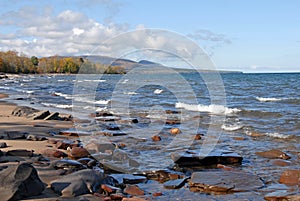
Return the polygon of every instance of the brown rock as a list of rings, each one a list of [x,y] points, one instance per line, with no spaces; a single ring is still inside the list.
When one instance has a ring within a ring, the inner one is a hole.
[[[271,193],[270,193],[265,196],[264,199],[268,201],[299,201],[300,199],[300,194],[293,194],[289,192],[283,191],[276,191]]]
[[[161,141],[161,137],[157,135],[155,135],[150,138],[154,141]]]
[[[243,137],[234,137],[233,139],[238,141],[242,141],[246,139]]]
[[[67,131],[61,131],[60,130],[59,135],[69,136],[74,137],[79,137],[79,136],[77,132]]]
[[[121,189],[107,184],[103,184],[102,183],[101,188],[105,193],[106,191],[106,194],[110,194],[115,193]]]
[[[291,162],[286,160],[278,159],[276,159],[272,161],[272,164],[278,166],[290,166],[291,164]]]
[[[194,140],[201,140],[202,136],[201,138],[201,134],[196,134],[194,138]]]
[[[71,151],[71,152],[70,156],[74,158],[81,158],[88,157],[90,155],[88,151],[84,148],[80,147],[73,147]]]
[[[255,132],[250,132],[246,134],[252,137],[260,137],[265,136],[263,134]]]
[[[182,131],[178,128],[172,128],[171,130],[170,128],[170,133],[174,135],[180,134],[181,132]]]
[[[217,168],[223,169],[227,171],[231,171],[234,169],[232,168],[221,164],[217,164]]]
[[[283,152],[277,149],[272,149],[272,150],[260,152],[256,152],[256,154],[262,157],[273,159],[277,158],[286,160],[291,158],[290,156]]]
[[[287,171],[283,172],[279,180],[279,182],[287,185],[300,185],[300,170],[285,170]]]
[[[123,198],[122,201],[148,201],[146,199],[138,197],[134,197],[130,198]]]
[[[156,197],[161,196],[162,196],[162,192],[156,192],[152,194],[152,195]]]
[[[116,193],[118,194],[111,194],[110,196],[111,200],[118,201],[120,201],[124,199],[124,195],[122,194]]]
[[[59,150],[51,149],[46,149],[42,151],[42,155],[50,157],[54,157],[59,158],[68,156],[67,155],[67,154]]]
[[[139,188],[138,186],[134,185],[126,185],[126,188],[124,189],[124,193],[132,195],[144,195],[144,191]]]

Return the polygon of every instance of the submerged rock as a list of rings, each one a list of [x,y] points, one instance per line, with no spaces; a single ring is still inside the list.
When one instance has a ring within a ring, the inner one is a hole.
[[[238,192],[249,191],[256,190],[260,188],[264,185],[258,176],[254,175],[250,173],[242,172],[232,172],[226,171],[222,172],[210,171],[208,172],[205,171],[201,172],[193,172],[190,182],[189,180],[190,190],[193,192],[201,191],[201,192],[217,194],[222,194]]]
[[[7,168],[1,171],[0,172],[0,179],[1,177],[0,184],[1,200],[8,200],[12,201],[17,200],[31,196],[39,195],[45,189],[45,185],[44,184],[40,179],[35,168],[31,165],[27,163],[23,163],[16,165],[7,167]]]
[[[180,179],[170,180],[164,183],[164,187],[168,189],[177,189],[182,187],[182,185],[183,187],[186,181],[185,177],[184,179]]]
[[[51,189],[55,191],[55,193],[56,193],[63,196],[64,197],[73,197],[85,194],[94,193],[96,190],[100,185],[104,178],[104,174],[95,171],[93,170],[87,169],[85,170],[81,170],[77,172],[64,176],[64,177],[51,182]]]
[[[291,158],[290,156],[283,152],[277,149],[272,149],[272,150],[260,152],[256,152],[256,154],[262,157],[273,159],[279,158],[277,159],[282,159],[286,160]]]
[[[299,185],[300,187],[300,170],[285,170],[287,171],[283,172],[281,176],[280,175],[280,179],[279,182],[287,185]]]
[[[197,154],[192,153],[176,154],[171,154],[171,157],[174,162],[180,166],[189,166],[187,167],[196,166],[215,166],[218,164],[222,164],[226,165],[231,164],[241,164],[243,159],[241,156],[236,153],[230,151],[226,151],[218,150],[220,151],[215,151],[211,152],[208,156],[202,157]]]

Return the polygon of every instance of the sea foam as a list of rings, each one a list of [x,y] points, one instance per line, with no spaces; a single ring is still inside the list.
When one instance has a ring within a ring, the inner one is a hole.
[[[175,104],[176,109],[177,108],[181,108],[192,111],[206,112],[214,114],[230,114],[239,112],[242,110],[235,108],[229,108],[222,105],[213,105],[215,104],[209,105],[200,105],[202,104],[197,105],[187,104],[179,102]]]
[[[268,98],[260,97],[256,97],[257,100],[261,102],[275,102],[280,101],[283,99],[277,98]]]

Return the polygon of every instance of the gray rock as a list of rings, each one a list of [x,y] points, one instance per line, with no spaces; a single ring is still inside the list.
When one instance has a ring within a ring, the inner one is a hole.
[[[236,153],[229,151],[217,150],[219,151],[214,151],[209,154],[208,156],[202,157],[197,154],[198,153],[193,153],[173,154],[171,156],[173,161],[180,166],[185,166],[189,167],[194,166],[214,166],[218,164],[222,164],[226,165],[231,164],[241,164],[243,159],[241,156]]]
[[[147,178],[144,176],[138,176],[130,174],[110,174],[109,177],[113,178],[113,179],[118,182],[117,183],[118,185],[129,184],[134,184],[143,183],[147,181]]]
[[[23,117],[30,117],[30,115],[31,115],[38,112],[40,110],[36,110],[36,109],[25,106],[20,106],[16,107],[12,112],[13,117],[14,116]]]
[[[31,135],[28,135],[26,139],[32,141],[43,141],[47,140],[47,138],[43,136],[39,136],[30,134]]]
[[[51,167],[55,168],[56,169],[73,169],[78,170],[85,169],[85,166],[81,163],[77,161],[73,160],[65,159],[61,159],[63,160],[58,160],[54,161],[51,163]]]
[[[40,111],[32,114],[32,119],[35,120],[41,120],[45,118],[50,115],[50,112],[47,110],[43,110],[45,111]]]
[[[12,201],[19,200],[26,197],[38,195],[45,189],[45,185],[40,179],[35,168],[31,165],[27,163],[24,163],[16,165],[7,167],[7,168],[1,171],[0,172],[0,184],[1,200],[7,200]]]
[[[6,155],[9,156],[13,156],[28,157],[32,157],[33,155],[33,150],[19,149],[15,149],[17,150],[11,150],[6,152]]]
[[[186,181],[185,177],[184,179],[182,179],[170,180],[164,183],[164,187],[168,189],[178,189],[182,187],[182,185],[183,187]]]
[[[6,148],[7,146],[8,145],[4,142],[1,142],[0,144],[0,148]],[[1,157],[1,153],[0,155]]]
[[[17,131],[7,131],[6,133],[5,131],[6,137],[7,139],[11,140],[22,139],[26,139],[26,138],[28,134],[29,133]]]
[[[43,119],[46,120],[60,120],[59,115],[59,113],[57,112],[53,113],[52,113],[45,118]]]
[[[87,169],[85,170],[81,170],[77,172],[67,175],[60,179],[51,182],[51,189],[55,191],[58,194],[63,196],[64,197],[73,197],[81,195],[95,192],[96,190],[100,185],[104,178],[104,174],[102,174],[93,170]]]
[[[194,192],[199,191],[207,193],[222,194],[238,192],[250,191],[259,189],[259,188],[263,187],[263,183],[258,176],[250,173],[242,172],[236,172],[224,171],[220,172],[214,171],[194,172],[189,182],[190,190]]]

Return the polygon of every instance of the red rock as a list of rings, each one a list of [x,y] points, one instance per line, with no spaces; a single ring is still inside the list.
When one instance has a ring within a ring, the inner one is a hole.
[[[51,149],[46,149],[42,151],[42,155],[44,155],[50,157],[54,157],[59,158],[68,156],[67,155],[67,154],[59,150]]]
[[[144,191],[139,188],[138,186],[134,185],[126,185],[126,188],[124,189],[124,193],[132,195],[144,195]]]
[[[81,158],[88,157],[90,155],[88,151],[84,148],[80,147],[73,147],[71,151],[71,157],[76,158]]]
[[[121,190],[119,188],[111,186],[107,184],[102,184],[101,187],[101,189],[105,191],[105,192],[109,194],[114,193],[115,193],[119,190]]]
[[[162,192],[156,192],[152,194],[153,196],[157,197],[158,196],[162,196]]]
[[[291,158],[290,156],[285,153],[281,151],[276,149],[272,149],[272,150],[260,152],[256,152],[257,155],[267,158],[273,159],[277,158],[281,159],[285,159],[286,160]]]
[[[161,141],[161,137],[157,135],[155,135],[150,138],[154,141]]]
[[[233,139],[238,141],[242,141],[246,139],[243,137],[234,137]]]
[[[194,140],[200,140],[202,138],[201,135],[202,134],[196,134],[194,138]]]
[[[227,171],[231,171],[234,169],[232,168],[221,164],[217,164],[217,168],[223,169]]]
[[[179,128],[172,128],[171,130],[170,128],[170,133],[174,135],[180,134],[181,132]]]
[[[287,185],[300,185],[300,170],[285,170],[287,171],[283,172],[279,180],[279,182]]]
[[[280,159],[276,159],[272,161],[272,164],[278,166],[290,166],[291,164],[291,162],[289,161],[284,160]]]
[[[111,194],[110,197],[111,199],[115,201],[115,200],[118,201],[119,200],[120,201],[124,199],[124,196],[121,194]]]

